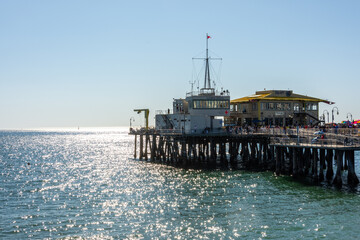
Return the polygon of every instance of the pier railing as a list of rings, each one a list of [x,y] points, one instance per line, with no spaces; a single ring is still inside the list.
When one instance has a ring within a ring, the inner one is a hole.
[[[230,96],[230,95],[229,91],[223,90],[222,91],[216,90],[211,89],[211,91],[206,91],[204,92],[203,90],[197,91],[193,91],[186,93],[186,97],[196,96],[206,94],[210,94],[210,93],[216,96]]]
[[[314,128],[306,129],[296,129],[270,128],[268,129],[260,129],[252,133],[255,134],[265,134],[271,136],[271,144],[292,145],[301,145],[331,147],[360,147],[360,136],[357,129],[329,129],[324,132],[320,130]]]

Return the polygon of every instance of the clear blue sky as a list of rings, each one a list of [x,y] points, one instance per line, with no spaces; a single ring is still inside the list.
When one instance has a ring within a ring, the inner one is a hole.
[[[332,100],[341,111],[336,121],[345,120],[349,111],[355,119],[360,117],[360,1],[314,1],[310,0],[300,1],[192,1],[155,1],[23,1],[1,0],[0,8],[0,129],[15,128],[54,127],[127,126],[132,115],[140,125],[140,117],[133,113],[134,108],[149,108],[153,114],[155,110],[171,108],[172,98],[184,97],[189,90],[193,67],[192,58],[205,50],[205,33],[211,34],[210,49],[223,58],[221,72],[221,85],[230,91],[232,99],[252,94],[257,90],[268,89],[291,89],[297,93]],[[330,112],[333,106],[322,104],[320,112],[326,109]]]

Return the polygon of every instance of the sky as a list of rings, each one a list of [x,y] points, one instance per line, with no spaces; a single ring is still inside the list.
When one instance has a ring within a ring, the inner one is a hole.
[[[360,119],[360,1],[307,0],[297,1],[278,0],[218,1],[189,0],[173,1],[164,0],[104,1],[78,0],[74,1],[0,0],[0,129],[19,129],[49,127],[99,127],[128,126],[132,117],[135,125],[144,125],[143,117],[132,111],[136,108],[150,108],[150,125],[154,124],[155,111],[171,108],[173,98],[184,98],[186,93],[191,90],[190,82],[194,80],[194,72],[202,69],[191,59],[205,54],[205,34],[210,34],[209,47],[211,57],[222,57],[221,63],[215,63],[217,86],[229,90],[231,99],[247,96],[264,89],[275,89],[292,90],[296,93],[329,100],[337,103],[333,105],[320,104],[320,115],[325,109],[331,113],[334,106],[339,109],[339,115],[335,115],[335,122],[346,120],[351,114],[354,119]]]

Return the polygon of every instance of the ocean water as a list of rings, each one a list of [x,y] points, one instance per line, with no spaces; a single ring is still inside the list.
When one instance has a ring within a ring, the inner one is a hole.
[[[0,131],[0,239],[193,239],[313,239],[317,238],[338,239],[360,239],[360,190],[339,190],[324,186],[311,186],[296,182],[289,177],[276,177],[271,172],[266,172],[186,170],[169,166],[133,160],[133,136],[128,136],[125,128],[107,129]],[[359,176],[360,157],[357,151],[356,156],[357,172]]]

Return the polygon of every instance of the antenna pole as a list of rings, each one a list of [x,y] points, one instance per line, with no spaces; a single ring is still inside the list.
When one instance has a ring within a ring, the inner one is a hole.
[[[205,77],[204,86],[205,90],[207,88],[206,85],[206,81],[208,84],[208,88],[211,88],[210,73],[209,69],[209,65],[208,48],[208,39],[210,38],[207,32],[206,37],[206,57],[205,62],[206,60],[205,73]]]

